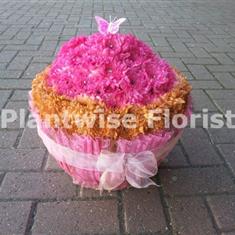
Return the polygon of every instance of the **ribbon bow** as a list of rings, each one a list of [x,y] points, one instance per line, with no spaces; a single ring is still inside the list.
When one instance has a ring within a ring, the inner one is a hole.
[[[97,161],[97,169],[102,172],[103,172],[100,178],[100,189],[110,190],[114,189],[120,185],[126,180],[130,185],[136,188],[145,188],[151,185],[158,185],[154,181],[149,178],[156,175],[158,170],[157,161],[155,155],[150,151],[145,151],[140,153],[135,154],[123,153],[122,154],[118,153],[102,152],[99,157]]]
[[[81,169],[92,170],[97,170],[102,172],[100,179],[100,189],[110,190],[114,189],[120,185],[126,180],[131,186],[138,188],[144,188],[150,185],[158,185],[149,178],[157,174],[158,169],[157,162],[156,158],[153,152],[149,151],[145,151],[135,154],[125,153],[121,153],[101,152],[101,153],[96,160],[95,155],[78,152],[57,143],[48,136],[42,130],[40,126],[38,126],[38,134],[42,139],[50,154],[56,158],[56,160],[63,162],[70,165]]]

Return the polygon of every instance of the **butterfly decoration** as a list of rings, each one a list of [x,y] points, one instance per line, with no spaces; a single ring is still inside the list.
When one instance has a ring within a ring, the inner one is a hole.
[[[98,29],[100,33],[105,35],[109,33],[114,34],[116,34],[119,30],[119,26],[127,19],[125,18],[121,18],[117,20],[111,20],[110,18],[110,22],[106,21],[106,20],[99,16],[95,16],[96,21],[98,25]]]

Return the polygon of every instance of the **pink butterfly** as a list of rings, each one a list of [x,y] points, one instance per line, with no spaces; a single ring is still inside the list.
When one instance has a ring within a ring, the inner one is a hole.
[[[109,22],[99,16],[95,16],[96,21],[98,25],[98,29],[101,34],[109,34],[107,33],[116,34],[119,30],[119,26],[127,19],[125,18],[121,18],[115,21],[114,20]]]

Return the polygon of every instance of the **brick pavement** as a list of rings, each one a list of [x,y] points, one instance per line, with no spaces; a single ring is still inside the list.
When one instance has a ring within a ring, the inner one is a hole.
[[[47,153],[34,130],[18,128],[18,123],[14,123],[6,129],[0,129],[0,235],[31,235],[123,234],[153,234],[212,235],[216,234],[235,235],[235,145],[235,131],[226,129],[204,129],[199,127],[195,130],[187,129],[181,141],[162,165],[159,173],[155,178],[162,187],[156,188],[152,187],[144,190],[131,189],[120,192],[106,193],[102,195],[92,190],[84,190],[82,194],[80,188],[72,184],[71,180],[57,166]],[[135,0],[111,1],[72,0],[12,1],[0,0],[0,108],[26,108],[27,93],[34,75],[51,62],[60,45],[71,37],[82,33],[89,34],[97,30],[93,15],[114,16],[124,16],[129,19],[122,27],[122,32],[131,32],[152,46],[155,51],[159,53],[187,75],[194,89],[193,93],[195,113],[207,107],[210,113],[223,112],[227,109],[235,110],[235,2],[231,0],[214,0],[194,1],[190,0],[174,1]]]

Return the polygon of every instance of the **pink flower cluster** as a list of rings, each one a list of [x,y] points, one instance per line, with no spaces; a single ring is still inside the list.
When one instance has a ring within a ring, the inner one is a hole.
[[[49,75],[47,80],[47,84],[55,89],[58,94],[67,96],[73,98],[79,95],[86,95],[95,99],[99,99],[106,103],[109,107],[118,107],[129,104],[147,104],[171,89],[175,81],[175,74],[167,62],[162,59],[158,56],[145,44],[132,35],[118,34],[113,34],[104,35],[97,33],[89,36],[79,37],[73,38],[62,46],[55,60],[52,64]]]

